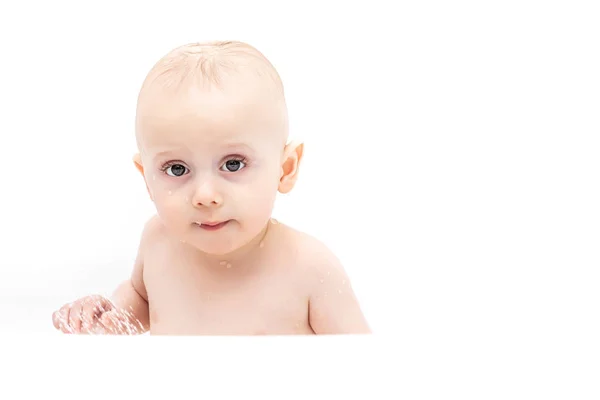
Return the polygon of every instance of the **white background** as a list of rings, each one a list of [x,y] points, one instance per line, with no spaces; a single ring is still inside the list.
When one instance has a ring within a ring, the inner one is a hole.
[[[65,302],[90,293],[109,292],[129,273],[143,223],[154,210],[131,159],[135,151],[133,120],[137,92],[151,65],[171,48],[188,42],[218,39],[240,39],[257,47],[274,63],[285,83],[293,136],[305,140],[305,156],[297,188],[277,202],[274,217],[322,239],[343,260],[374,333],[401,348],[398,357],[385,357],[383,362],[395,362],[391,375],[413,374],[403,387],[422,394],[437,390],[446,395],[519,395],[559,394],[563,398],[586,398],[598,376],[599,256],[599,147],[600,39],[598,11],[581,2],[436,2],[410,2],[418,5],[369,2],[355,6],[330,2],[229,3],[168,1],[160,5],[74,2],[4,3],[0,8],[0,155],[3,167],[0,186],[0,331],[10,335],[45,334],[35,340],[59,340],[51,325],[51,312]],[[322,360],[301,358],[312,365],[331,363],[331,340],[311,344],[298,337],[292,348],[319,349]],[[370,354],[363,340],[336,350],[335,357]],[[39,354],[62,345],[72,358],[80,352],[62,341],[36,348]],[[347,362],[338,395],[361,379],[349,379]],[[214,357],[227,345],[210,341]],[[270,349],[265,341],[243,348]],[[372,373],[379,364],[356,364]],[[481,392],[468,383],[475,376]],[[96,345],[111,354],[106,341]],[[377,342],[386,355],[390,345]]]

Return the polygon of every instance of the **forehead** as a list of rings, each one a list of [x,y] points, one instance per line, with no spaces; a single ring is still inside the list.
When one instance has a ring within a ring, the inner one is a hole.
[[[138,109],[136,126],[137,133],[147,150],[168,146],[205,147],[244,144],[251,147],[274,141],[285,130],[281,107],[271,100],[249,88],[240,86],[231,91],[214,88],[208,90],[184,89],[173,92],[158,89],[146,94]]]

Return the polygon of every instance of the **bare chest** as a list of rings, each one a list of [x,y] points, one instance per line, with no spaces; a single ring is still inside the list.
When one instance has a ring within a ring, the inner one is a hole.
[[[218,266],[223,270],[211,271],[184,258],[163,251],[150,258],[144,266],[144,280],[149,301],[151,334],[198,335],[254,335],[277,334],[312,334],[308,320],[308,299],[293,265],[284,265],[282,259],[274,258],[268,262],[272,263],[258,271],[240,273],[238,269],[242,266]]]

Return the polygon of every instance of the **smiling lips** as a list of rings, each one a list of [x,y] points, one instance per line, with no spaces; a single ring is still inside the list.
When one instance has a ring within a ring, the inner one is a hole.
[[[214,231],[220,229],[226,225],[229,221],[228,219],[227,221],[221,222],[212,222],[196,223],[199,227],[205,230],[212,231]]]

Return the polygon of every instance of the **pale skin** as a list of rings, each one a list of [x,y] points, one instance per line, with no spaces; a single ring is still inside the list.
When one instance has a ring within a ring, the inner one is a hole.
[[[133,160],[158,211],[144,226],[131,276],[118,287],[110,299],[99,296],[89,296],[65,305],[53,314],[54,327],[66,333],[140,334],[147,332],[154,335],[278,335],[301,334],[348,334],[371,333],[344,268],[337,257],[322,243],[314,237],[274,220],[271,216],[276,194],[290,192],[295,184],[303,154],[303,144],[287,143],[287,116],[283,102],[264,75],[228,74],[218,86],[209,88],[187,83],[172,91],[149,79],[140,93],[136,126],[139,150]],[[216,228],[209,225],[223,223]]]

